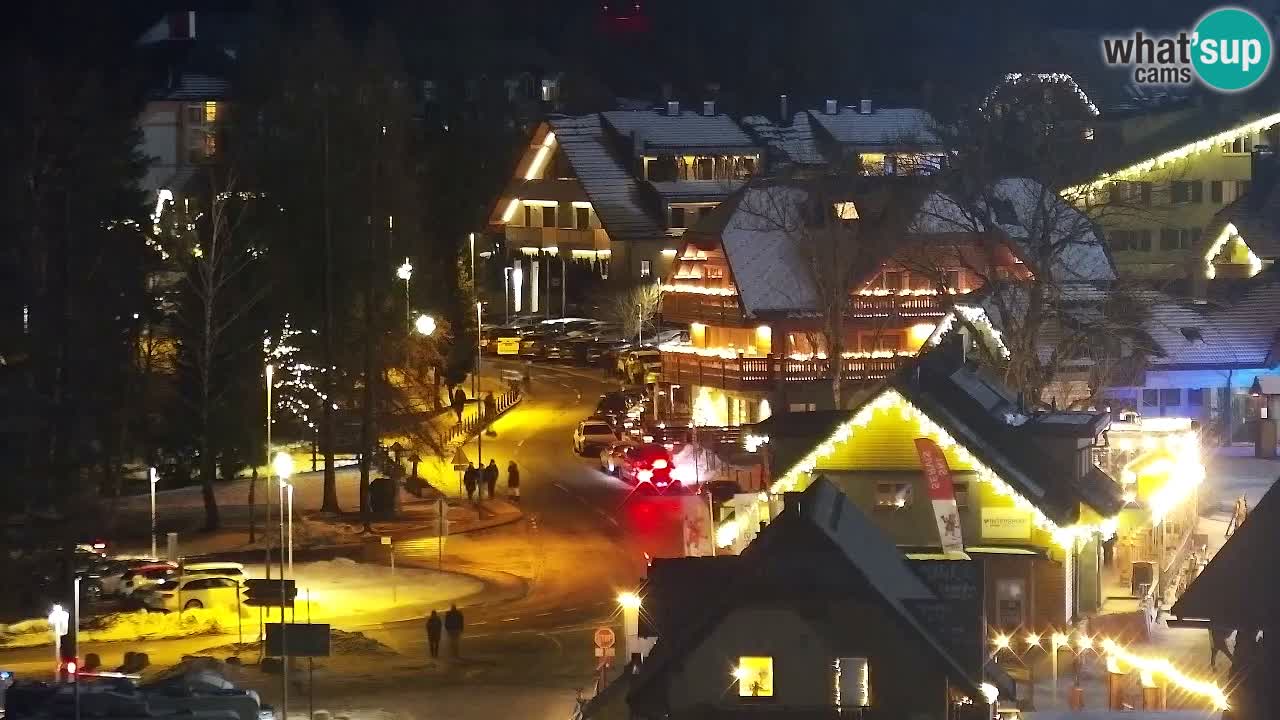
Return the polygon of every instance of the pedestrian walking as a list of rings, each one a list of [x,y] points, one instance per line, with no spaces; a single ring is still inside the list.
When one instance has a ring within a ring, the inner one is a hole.
[[[491,458],[488,464],[484,469],[483,474],[483,480],[488,492],[489,499],[494,499],[497,484],[500,472],[496,462]]]
[[[520,495],[520,476],[518,467],[515,461],[511,459],[507,468],[508,476],[508,495],[514,501],[518,502]]]
[[[475,502],[475,493],[480,479],[478,470],[473,463],[468,463],[468,466],[463,475],[463,482],[470,502]]]
[[[1228,661],[1234,661],[1233,654],[1226,644],[1231,631],[1216,624],[1210,624],[1209,630],[1211,641],[1211,670],[1216,670],[1216,656],[1221,652],[1226,657]]]
[[[457,609],[456,604],[451,604],[450,610],[444,614],[444,628],[448,636],[449,646],[449,650],[451,657],[456,658],[460,657],[460,642],[464,627],[464,618],[462,612]]]
[[[428,638],[430,658],[435,659],[439,657],[439,647],[442,634],[443,623],[441,618],[437,611],[433,610],[432,611],[426,622],[426,630]]]
[[[496,401],[492,392],[486,394],[484,401],[485,415],[487,420],[492,421],[497,415]]]
[[[461,422],[466,400],[466,392],[460,387],[455,389],[452,399],[452,408],[456,416],[459,423]]]

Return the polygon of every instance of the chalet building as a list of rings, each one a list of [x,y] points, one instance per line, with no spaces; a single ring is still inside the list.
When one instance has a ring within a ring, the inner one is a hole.
[[[537,126],[509,184],[495,204],[488,224],[491,232],[502,236],[508,256],[513,258],[511,275],[522,278],[514,309],[538,309],[537,289],[546,287],[548,267],[558,278],[567,260],[594,264],[600,276],[623,282],[657,282],[670,277],[671,260],[686,229],[721,202],[756,171],[763,149],[728,116],[718,113],[710,100],[695,112],[684,110],[674,100],[659,110],[617,110],[575,117],[553,116]]]
[[[1275,157],[1277,147],[1256,147],[1252,153],[1251,184],[1249,192],[1219,210],[1205,229],[1204,238],[1206,242],[1202,256],[1203,265],[1200,271],[1208,278],[1235,279],[1251,277],[1272,266],[1280,256],[1280,166]]]
[[[843,106],[835,99],[826,100],[822,109],[807,109],[788,116],[786,95],[780,97],[780,117],[789,124],[777,124],[762,115],[748,116],[742,119],[743,126],[766,146],[766,162],[771,172],[787,168],[803,173],[806,169],[838,167],[868,175],[904,175],[927,174],[943,166],[945,153],[935,120],[923,109],[907,107],[879,107],[871,100],[863,100],[854,106]]]
[[[784,495],[783,508],[740,556],[655,560],[642,592],[641,634],[658,636],[656,645],[634,675],[625,678],[630,718],[651,719],[754,717],[885,717],[953,719],[990,717],[992,695],[1010,696],[1009,680],[996,668],[986,665],[984,630],[975,607],[978,590],[975,583],[953,581],[978,568],[970,561],[936,561],[936,565],[950,565],[946,590],[969,589],[965,599],[954,600],[928,580],[935,575],[911,566],[864,512],[834,483],[819,479],[803,491]],[[586,717],[623,716],[593,706]]]
[[[1011,73],[994,86],[983,104],[992,113],[1017,117],[1037,115],[1030,105],[1054,106],[1054,120],[1073,124],[1092,148],[1080,158],[1079,183],[1063,192],[1070,202],[1089,205],[1104,230],[1119,273],[1130,278],[1152,280],[1196,279],[1200,288],[1222,268],[1222,277],[1246,277],[1255,274],[1270,260],[1249,253],[1249,246],[1235,241],[1239,236],[1225,228],[1231,218],[1215,218],[1250,192],[1254,182],[1274,175],[1274,151],[1280,138],[1280,107],[1244,96],[1204,98],[1184,94],[1151,96],[1152,89],[1132,85],[1125,74],[1099,71],[1082,75],[1065,72]],[[1098,57],[1095,36],[1090,41],[1091,57]],[[1097,62],[1076,59],[1075,68]]]
[[[778,217],[808,205],[805,182],[777,182],[761,180],[734,195],[684,237],[671,280],[663,287],[662,316],[667,323],[689,323],[690,342],[662,346],[663,377],[689,405],[695,425],[730,426],[758,422],[774,412],[828,409],[833,405],[823,330],[825,317],[819,305],[810,236]],[[958,204],[924,186],[918,178],[859,178],[826,213],[847,213],[850,222],[878,228],[880,242],[862,244],[859,272],[851,273],[844,322],[843,376],[849,388],[866,387],[891,374],[919,351],[955,300],[982,287],[987,277],[1030,279],[1034,270],[1022,260],[1025,236],[1034,235],[1032,213],[1038,202],[1033,182],[1004,180],[992,192],[1000,204],[999,224],[978,232],[982,224],[958,210]],[[1048,269],[1061,282],[1107,281],[1115,276],[1099,238],[1084,235]]]
[[[1125,499],[1121,485],[1095,463],[1095,449],[1104,446],[1111,416],[1100,412],[1029,412],[1015,394],[965,358],[965,344],[954,337],[891,376],[850,411],[779,414],[747,430],[765,454],[774,493],[804,488],[821,476],[838,486],[890,540],[906,551],[929,552],[941,543],[915,440],[929,437],[941,448],[953,479],[965,554],[984,565],[985,622],[993,628],[1011,632],[1020,628],[1041,632],[1062,628],[1101,607],[1105,543],[1115,536]],[[747,523],[731,522],[720,533],[722,545],[739,545],[756,533]]]

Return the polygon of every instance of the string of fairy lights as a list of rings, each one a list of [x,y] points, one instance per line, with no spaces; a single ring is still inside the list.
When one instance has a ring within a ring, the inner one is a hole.
[[[296,339],[304,333],[292,325],[290,316],[286,314],[279,334],[274,337],[269,335],[263,338],[264,361],[275,368],[272,387],[276,410],[284,411],[313,431],[317,426],[310,413],[328,400],[328,396],[317,386],[316,381],[325,369],[303,362],[300,358],[301,349],[296,343]]]

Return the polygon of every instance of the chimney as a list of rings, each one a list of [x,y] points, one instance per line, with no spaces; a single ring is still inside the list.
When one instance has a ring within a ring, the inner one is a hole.
[[[1255,203],[1269,195],[1277,175],[1276,168],[1276,154],[1272,146],[1265,144],[1254,145],[1251,155],[1251,162],[1250,171],[1252,183],[1250,194],[1252,196],[1249,201]]]
[[[827,99],[825,103],[825,114],[830,115],[834,115],[838,113],[838,105],[836,99]]]
[[[873,105],[872,100],[868,99],[862,99],[860,102],[860,113],[865,115],[869,115],[873,113]]]
[[[644,147],[645,139],[642,131],[638,129],[631,130],[631,138],[633,155],[638,158],[644,156]]]
[[[780,123],[786,123],[789,117],[788,98],[788,94],[781,94],[779,97],[779,107],[780,113],[779,117]]]
[[[678,116],[680,112],[679,102],[674,100],[666,102],[666,114],[669,116]]]
[[[703,102],[702,111],[703,116],[710,117],[715,115],[715,100],[707,100]]]

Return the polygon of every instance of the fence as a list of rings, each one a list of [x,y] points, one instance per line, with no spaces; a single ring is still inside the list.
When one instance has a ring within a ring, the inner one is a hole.
[[[518,402],[522,396],[518,389],[511,389],[499,395],[494,396],[495,404],[491,418],[487,412],[483,399],[477,402],[475,412],[471,414],[464,413],[462,420],[452,428],[445,436],[445,444],[452,443],[461,438],[469,438]]]

